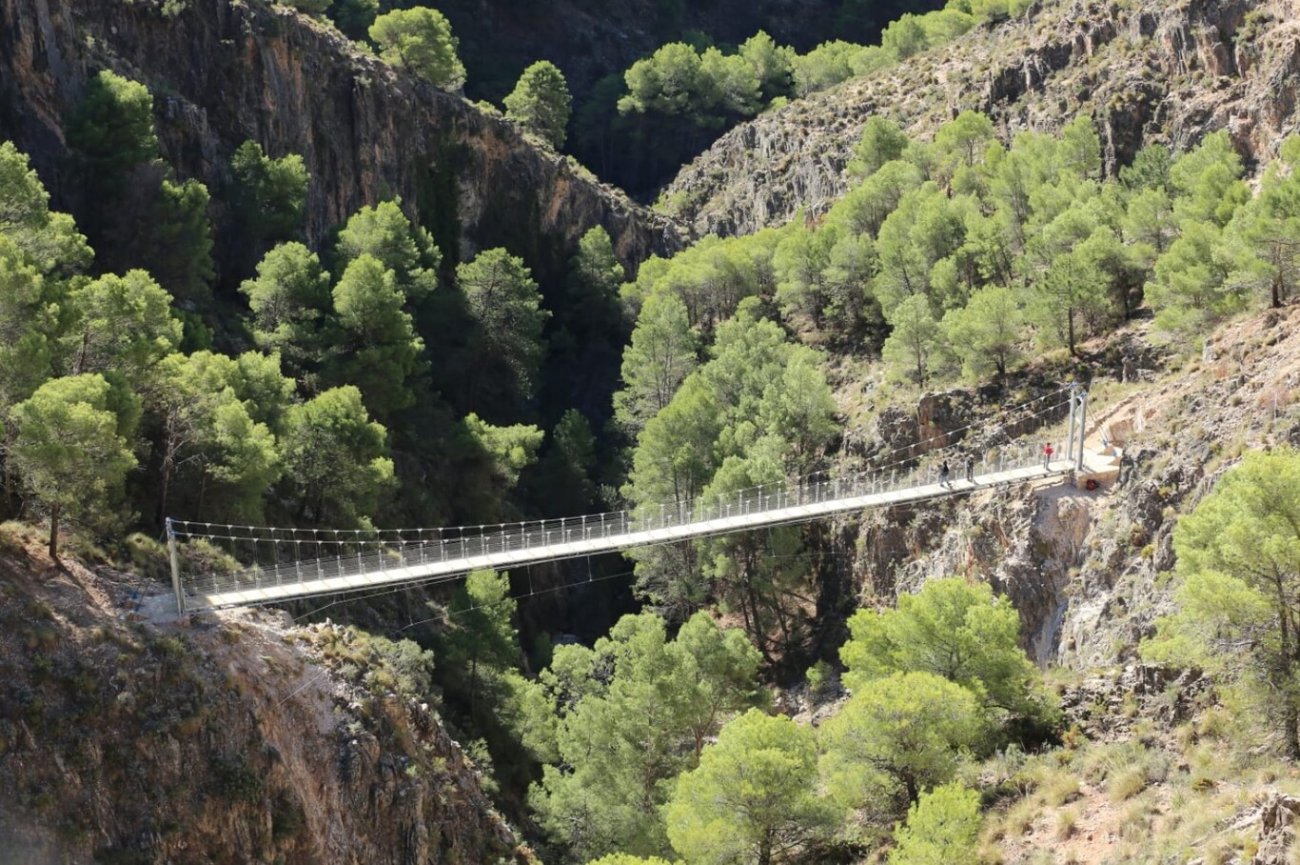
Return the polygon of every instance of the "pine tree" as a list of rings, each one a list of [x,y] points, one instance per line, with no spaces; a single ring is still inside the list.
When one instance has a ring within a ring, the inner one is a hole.
[[[557,150],[563,146],[566,138],[566,128],[570,118],[572,99],[562,72],[551,62],[543,60],[534,63],[524,70],[515,88],[505,99],[506,117],[519,123],[527,129],[537,134]]]
[[[404,296],[397,286],[395,273],[372,255],[364,253],[349,264],[332,292],[338,327],[342,337],[341,354],[334,359],[330,378],[358,386],[369,410],[381,419],[389,419],[395,412],[415,404],[415,397],[410,380],[419,371],[423,342],[415,332],[411,316],[403,310]]]
[[[129,442],[120,434],[120,418],[112,411],[113,397],[109,383],[98,373],[52,379],[39,387],[28,399],[14,407],[12,414],[17,433],[11,454],[18,471],[37,499],[48,508],[50,516],[49,555],[57,560],[60,521],[65,515],[78,520],[93,520],[120,498],[126,474],[137,464]]]
[[[464,85],[465,70],[457,54],[458,40],[452,33],[450,24],[442,12],[426,7],[397,9],[379,16],[369,28],[369,36],[379,48],[381,59],[390,64],[407,68],[443,90],[457,91]]]

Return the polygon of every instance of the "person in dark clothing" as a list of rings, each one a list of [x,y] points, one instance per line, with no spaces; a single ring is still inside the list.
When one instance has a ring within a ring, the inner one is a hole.
[[[966,472],[966,480],[974,484],[975,457],[972,455],[967,455],[965,466]]]
[[[1132,474],[1134,466],[1134,460],[1127,449],[1121,455],[1117,480],[1117,485],[1122,487],[1127,483]]]
[[[950,469],[947,460],[944,460],[941,464],[939,472],[939,481],[941,486],[947,486],[949,482]]]

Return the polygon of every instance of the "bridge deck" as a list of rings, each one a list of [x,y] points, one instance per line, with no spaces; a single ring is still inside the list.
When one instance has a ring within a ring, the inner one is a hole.
[[[1039,462],[976,475],[974,484],[961,478],[946,485],[931,483],[891,490],[855,488],[841,495],[824,495],[827,487],[798,487],[700,519],[670,522],[664,518],[639,519],[616,514],[597,521],[567,521],[556,528],[484,535],[450,541],[413,543],[349,555],[308,560],[235,574],[203,577],[187,582],[184,588],[186,610],[257,604],[415,582],[449,580],[476,569],[500,569],[766,527],[800,523],[839,513],[928,500],[1067,474],[1074,468],[1072,461],[1056,460],[1047,468]],[[1085,452],[1085,470],[1103,470],[1108,467],[1105,457]]]

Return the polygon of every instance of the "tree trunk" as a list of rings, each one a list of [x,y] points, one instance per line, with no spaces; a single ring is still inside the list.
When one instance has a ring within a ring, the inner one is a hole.
[[[170,491],[175,463],[176,450],[173,443],[174,439],[169,434],[161,466],[162,472],[160,497],[157,512],[157,521],[161,523],[168,515],[168,510]]]
[[[1068,348],[1071,356],[1077,356],[1074,317],[1074,311],[1071,307],[1067,313]]]
[[[14,438],[14,432],[11,425],[7,431],[7,439],[5,451],[6,456],[3,461],[3,491],[0,495],[0,513],[6,516],[16,511],[17,492],[16,475],[14,470],[12,457]]]
[[[774,659],[769,650],[767,636],[763,630],[760,602],[753,581],[752,573],[749,568],[745,566],[743,577],[745,592],[751,612],[746,618],[752,617],[751,623],[754,640],[764,659],[769,663],[773,663]]]
[[[51,528],[48,549],[50,555],[53,560],[58,561],[58,529],[60,510],[60,505],[53,505],[51,510],[50,519]]]
[[[1300,762],[1300,711],[1293,703],[1289,703],[1284,713],[1284,722],[1286,726],[1285,737],[1286,757],[1293,762]]]

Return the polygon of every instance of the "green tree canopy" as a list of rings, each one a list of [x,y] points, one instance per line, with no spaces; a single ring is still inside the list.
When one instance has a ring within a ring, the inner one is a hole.
[[[758,84],[761,100],[768,101],[778,97],[787,96],[792,92],[792,58],[794,54],[792,49],[779,45],[765,32],[761,30],[740,45],[737,53],[749,65]]]
[[[74,373],[115,371],[122,374],[133,390],[140,391],[147,389],[152,368],[180,345],[182,326],[172,313],[170,295],[143,270],[132,270],[124,276],[106,275],[82,285],[72,292],[70,303],[75,312],[74,322],[64,339]]]
[[[1170,170],[1173,160],[1172,155],[1167,147],[1161,144],[1150,144],[1139,151],[1130,164],[1121,168],[1119,177],[1122,185],[1129,190],[1147,190],[1168,189],[1170,181]]]
[[[1247,296],[1233,280],[1234,256],[1222,229],[1212,222],[1193,221],[1184,226],[1181,234],[1155,263],[1153,278],[1146,284],[1146,297],[1156,312],[1156,323],[1162,330],[1175,334],[1189,335],[1203,332],[1219,321],[1246,308]]]
[[[550,436],[550,445],[542,459],[539,469],[539,485],[546,493],[543,515],[565,517],[580,513],[589,513],[599,499],[595,479],[598,469],[597,440],[586,417],[577,409],[569,409],[561,416]]]
[[[36,267],[28,263],[16,245],[4,235],[0,235],[0,420],[8,407],[25,399],[47,379],[54,375],[61,352],[57,342],[64,317],[61,308],[64,293],[59,281],[44,276]]]
[[[923,789],[949,782],[956,770],[960,754],[982,741],[985,734],[984,715],[974,694],[963,687],[929,672],[906,672],[871,680],[857,690],[839,713],[822,725],[822,774],[834,799],[845,807],[865,812],[869,820],[899,816]]]
[[[924,385],[930,375],[935,356],[941,347],[942,329],[934,318],[929,300],[923,295],[918,294],[910,297],[900,303],[888,317],[892,329],[882,348],[883,360],[899,369],[919,384]]]
[[[1249,452],[1238,466],[1226,473],[1192,513],[1182,517],[1175,526],[1174,541],[1179,578],[1176,612],[1159,620],[1156,638],[1142,645],[1144,657],[1206,670],[1224,688],[1235,691],[1258,708],[1290,760],[1300,760],[1300,479],[1300,454],[1289,447],[1267,453]]]
[[[158,414],[162,431],[159,513],[170,514],[174,487],[181,486],[186,490],[202,490],[203,496],[194,498],[193,516],[253,522],[260,520],[264,493],[279,477],[280,467],[276,439],[266,424],[254,421],[234,387],[240,366],[233,360],[218,365],[210,352],[199,352],[191,356],[173,354],[160,363],[158,386],[150,406]],[[207,513],[199,513],[200,506],[208,508]]]
[[[938,173],[948,180],[953,187],[966,192],[973,182],[962,177],[971,175],[982,160],[986,147],[995,140],[995,131],[991,119],[979,112],[965,111],[941,127],[934,137],[934,147],[938,160]]]
[[[211,286],[216,275],[212,254],[213,243],[208,212],[210,197],[206,186],[198,180],[192,179],[179,183],[163,179],[155,205],[154,227],[148,242],[147,259],[150,273],[173,297],[194,307],[204,307],[211,303]]]
[[[694,767],[703,742],[731,712],[753,705],[761,699],[756,687],[757,653],[739,633],[723,631],[702,612],[686,624],[675,640],[669,642],[663,619],[648,613],[624,617],[591,649],[581,646],[557,646],[551,665],[541,676],[561,718],[556,730],[559,764],[545,766],[542,782],[531,789],[530,800],[548,833],[567,844],[579,858],[618,852],[647,856],[663,854],[669,846],[661,808],[671,794],[673,779],[683,770]]]
[[[94,187],[102,191],[119,192],[129,168],[158,158],[158,141],[153,128],[153,100],[146,86],[103,69],[89,80],[85,94],[68,119],[67,134],[69,146],[78,151],[85,161],[87,173]]]
[[[674,848],[692,865],[724,865],[736,862],[752,862],[761,865],[797,861],[810,842],[827,830],[832,813],[817,793],[817,752],[812,730],[783,716],[771,717],[754,708],[724,725],[716,743],[705,748],[697,768],[680,776],[665,810],[669,837]]]
[[[622,375],[624,386],[614,397],[615,417],[629,432],[636,433],[669,404],[684,379],[696,366],[696,338],[691,329],[686,306],[675,294],[663,292],[651,294],[643,306],[622,361]]]
[[[256,277],[243,282],[239,289],[247,298],[253,314],[252,327],[254,340],[260,349],[281,353],[290,374],[296,379],[307,380],[317,371],[326,349],[323,329],[332,304],[329,274],[324,271],[317,256],[301,243],[293,242],[277,245],[258,263]]]
[[[951,865],[958,862],[969,862],[978,860],[978,838],[981,821],[979,792],[953,782],[921,794],[917,802],[910,807],[905,825],[899,825],[894,832],[895,845],[888,857],[889,865]]]
[[[207,389],[217,391],[229,388],[255,422],[264,424],[273,431],[281,430],[284,415],[295,397],[295,382],[282,374],[281,360],[278,354],[262,354],[253,350],[234,357],[201,349],[187,357],[196,375]]]
[[[437,272],[441,262],[441,254],[427,230],[411,222],[402,211],[400,200],[389,200],[370,207],[363,207],[351,216],[339,235],[337,250],[339,257],[349,263],[365,253],[373,256],[394,273],[398,286],[408,301],[417,301],[431,293],[437,287]]]
[[[1235,252],[1234,281],[1243,292],[1267,297],[1272,308],[1280,308],[1300,287],[1300,176],[1293,165],[1283,170],[1282,163],[1274,163],[1264,174],[1259,195],[1238,210],[1230,227],[1231,249]],[[1300,147],[1300,136],[1294,136],[1288,142],[1292,149]]]
[[[1184,229],[1192,222],[1210,223],[1221,228],[1229,222],[1237,209],[1250,198],[1250,190],[1241,179],[1244,170],[1240,157],[1234,149],[1228,131],[1221,130],[1205,137],[1198,146],[1175,159],[1169,170],[1170,182],[1176,192],[1175,212],[1177,220]]]
[[[1020,616],[1005,596],[997,597],[986,583],[971,584],[960,578],[928,580],[917,594],[902,594],[895,609],[884,611],[860,610],[849,620],[850,638],[839,651],[846,668],[845,684],[855,691],[882,677],[902,672],[924,672],[941,676],[970,690],[989,708],[1009,715],[1038,716],[1045,711],[1035,690],[1036,671],[1019,644]]]
[[[643,113],[654,111],[668,115],[689,115],[701,107],[701,58],[694,48],[679,42],[666,44],[655,51],[651,57],[636,61],[624,74],[628,93],[617,102],[620,113]]]
[[[517,665],[520,655],[513,621],[517,604],[510,596],[509,576],[490,570],[476,570],[468,575],[463,586],[458,589],[450,607],[451,627],[439,639],[439,657],[444,659],[444,669],[451,672],[443,677],[456,695],[467,703],[468,716],[477,732],[493,720],[488,714],[500,711],[505,689],[503,674]]]
[[[416,7],[409,9],[397,9],[378,16],[369,28],[369,36],[380,49],[380,57],[386,62],[409,69],[441,89],[455,91],[464,86],[465,70],[458,56],[458,40],[452,33],[450,23],[440,11],[425,7]]]
[[[101,374],[87,374],[48,380],[11,412],[18,430],[10,456],[29,489],[50,512],[49,554],[57,559],[60,520],[63,515],[81,521],[94,521],[120,497],[127,472],[137,464],[129,443],[120,435],[120,418],[113,410],[114,398],[109,384]]]
[[[520,424],[505,426],[495,426],[470,413],[464,420],[464,426],[490,459],[492,480],[499,486],[502,495],[515,487],[522,471],[536,461],[538,451],[545,437],[544,432],[536,426]]]
[[[722,497],[755,483],[781,484],[787,474],[805,471],[833,431],[834,402],[822,368],[822,357],[811,348],[790,343],[780,325],[760,317],[757,298],[742,300],[735,316],[718,327],[713,358],[686,378],[668,405],[649,420],[638,436],[631,476],[624,494],[651,520],[665,508],[679,508],[705,492]],[[759,573],[770,562],[793,562],[798,549],[788,549],[792,536],[774,532],[769,539],[782,548],[779,554],[753,545],[755,538],[735,538],[711,544],[655,548],[636,552],[638,585],[674,619],[684,618],[698,607],[714,585],[734,607],[747,609],[747,624],[761,646],[769,641],[765,626],[772,616],[797,616],[785,583],[775,572]],[[790,618],[781,620],[782,640],[793,639],[796,630]],[[706,573],[699,565],[706,556],[710,563]],[[754,610],[756,598],[764,610]]]
[[[334,0],[327,13],[343,33],[355,41],[363,41],[370,26],[374,23],[380,8],[379,0]]]
[[[258,244],[288,241],[296,238],[301,230],[310,175],[301,156],[291,153],[277,159],[269,157],[258,142],[247,140],[231,156],[231,169],[235,182],[233,201],[241,223]]]
[[[305,403],[291,407],[287,412],[282,447],[285,481],[297,506],[296,518],[309,517],[314,524],[341,527],[367,525],[378,504],[380,495],[393,486],[394,466],[388,455],[387,432],[383,426],[370,420],[358,389],[351,385],[325,391]]]
[[[950,311],[941,322],[945,342],[962,361],[964,374],[978,380],[992,369],[1002,378],[1019,355],[1019,346],[1024,338],[1024,318],[1015,294],[1010,289],[999,286],[990,286],[974,293],[965,307]]]
[[[48,194],[35,171],[30,168],[28,158],[9,141],[0,142],[0,234],[12,242],[23,258],[43,274],[64,276],[84,270],[90,264],[92,252],[69,215],[50,212]]]
[[[541,297],[537,284],[521,258],[510,255],[505,249],[496,248],[483,251],[472,260],[457,266],[457,279],[478,329],[479,368],[492,369],[496,364],[510,381],[506,387],[516,398],[529,399],[536,393],[544,350],[542,330],[551,313],[541,307]],[[487,383],[480,374],[478,389],[487,388]]]
[[[513,91],[504,98],[506,117],[519,123],[527,129],[539,135],[557,150],[563,146],[570,116],[572,99],[563,74],[553,63],[541,59],[525,69]]]
[[[330,377],[359,387],[368,408],[380,418],[387,419],[395,412],[413,405],[416,399],[409,380],[418,372],[424,347],[410,316],[403,308],[404,296],[397,286],[395,274],[372,255],[364,253],[349,264],[333,290],[333,298],[342,344],[335,347],[341,350]]]
[[[965,286],[937,284],[932,275],[938,263],[959,252],[965,241],[967,214],[976,208],[970,196],[950,197],[932,180],[901,196],[897,207],[881,224],[877,245],[880,258],[880,271],[873,283],[873,289],[887,317],[897,305],[913,295],[925,295],[936,312],[965,303]]]
[[[303,12],[310,14],[321,14],[331,7],[332,0],[276,0],[282,5],[289,6]]]
[[[864,124],[859,140],[847,168],[850,177],[860,180],[869,177],[887,163],[901,158],[909,143],[908,138],[897,122],[879,115],[871,115]]]

